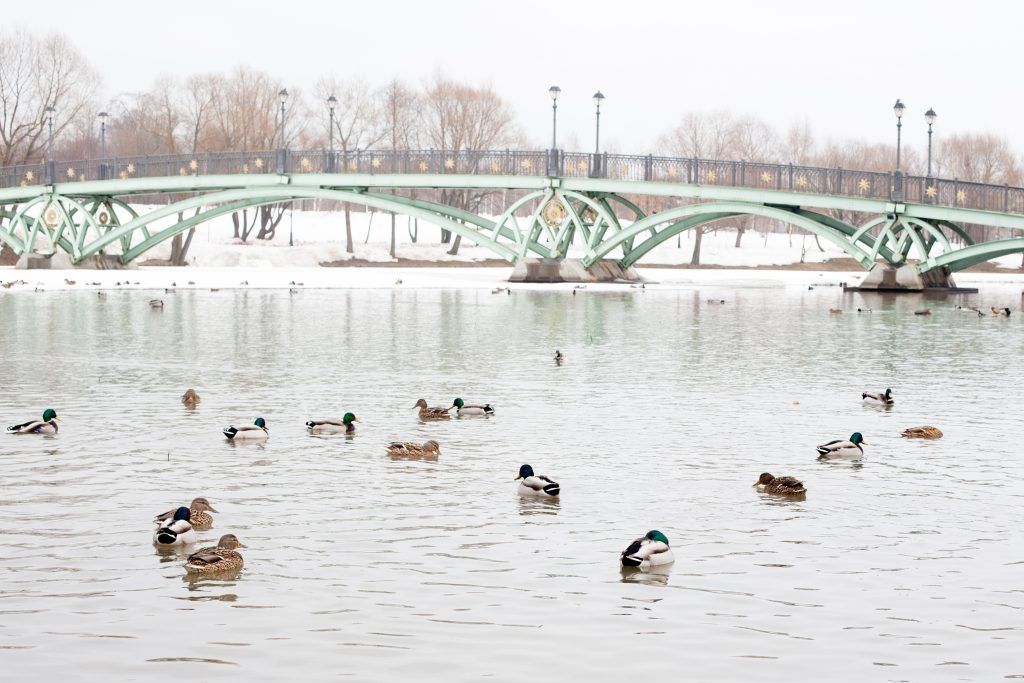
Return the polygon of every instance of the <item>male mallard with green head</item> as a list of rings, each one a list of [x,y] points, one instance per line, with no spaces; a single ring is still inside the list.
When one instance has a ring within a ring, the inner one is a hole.
[[[528,464],[525,464],[520,467],[519,474],[515,479],[520,482],[517,491],[520,496],[538,496],[548,498],[558,497],[560,494],[560,485],[555,481],[544,475],[536,475],[532,467]]]
[[[183,506],[176,509],[171,520],[161,523],[153,535],[153,543],[158,546],[165,547],[188,545],[196,542],[197,535],[190,522],[190,509]]]
[[[212,528],[213,520],[211,513],[219,512],[213,508],[205,497],[197,497],[191,503],[189,507],[190,515],[190,523],[192,527],[198,531],[204,531]],[[160,525],[172,519],[178,508],[176,508],[158,515],[154,518],[154,522]]]
[[[418,415],[421,420],[437,420],[450,419],[450,409],[438,407],[429,407],[425,399],[420,398],[415,404],[414,409],[419,409]]]
[[[840,459],[860,459],[863,455],[864,451],[862,445],[867,445],[860,432],[856,432],[851,435],[850,440],[836,440],[817,446],[817,450],[819,454],[819,460]]]
[[[803,483],[794,477],[789,476],[775,477],[769,473],[762,473],[757,482],[753,485],[760,491],[766,493],[780,495],[801,495],[806,493],[806,489]]]
[[[224,573],[237,571],[243,569],[244,559],[237,549],[247,547],[240,542],[234,534],[226,534],[220,538],[216,547],[203,548],[189,556],[184,566],[189,574],[206,575]]]
[[[58,430],[57,422],[59,419],[55,410],[47,408],[44,412],[41,420],[30,421],[17,425],[13,425],[6,428],[6,432],[12,434],[56,434]]]
[[[252,425],[230,426],[223,429],[223,433],[228,440],[233,441],[263,441],[269,438],[269,430],[266,425],[265,420],[261,417],[257,417]]]
[[[470,416],[489,415],[494,414],[495,410],[493,406],[489,403],[483,404],[466,404],[461,398],[457,398],[453,401],[453,405],[449,409],[455,408],[458,416]]]
[[[309,433],[314,434],[339,434],[352,435],[355,431],[354,423],[359,423],[360,421],[352,412],[346,412],[340,421],[336,419],[331,418],[316,420],[310,420],[306,422],[306,427]]]
[[[866,403],[874,405],[879,405],[890,406],[894,404],[893,393],[891,388],[887,388],[884,392],[878,393],[862,392],[862,400]]]
[[[623,567],[637,567],[644,569],[654,566],[670,564],[675,560],[667,538],[663,533],[657,530],[651,530],[644,536],[633,541],[620,555],[620,561]]]

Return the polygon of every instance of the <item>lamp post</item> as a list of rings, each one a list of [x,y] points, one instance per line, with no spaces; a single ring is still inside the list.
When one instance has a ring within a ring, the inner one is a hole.
[[[101,127],[101,144],[100,179],[106,179],[106,159],[105,136],[105,130],[108,113],[102,110],[98,115]]]
[[[928,127],[928,144],[927,167],[927,177],[930,179],[932,175],[932,143],[933,125],[937,117],[936,112],[930,107],[929,110],[925,113],[925,117]]]
[[[552,101],[553,118],[552,121],[552,143],[551,152],[549,160],[549,175],[555,175],[555,171],[557,166],[557,101],[561,91],[559,86],[553,84],[548,91]]]
[[[898,174],[900,170],[901,148],[901,137],[902,117],[905,110],[905,106],[898,98],[893,108],[894,113],[897,119],[897,146],[896,167],[896,171]]]
[[[600,156],[600,109],[605,97],[599,89],[593,96],[593,101],[595,105],[595,115],[596,119],[595,136],[595,154],[594,161],[592,165],[592,169],[598,177],[599,176]]]
[[[334,115],[337,102],[337,98],[332,94],[328,97],[327,101],[329,112],[329,162],[328,166],[329,172],[334,172],[334,150],[333,141],[334,119]]]
[[[51,185],[55,183],[55,170],[52,152],[53,138],[53,132],[55,109],[54,105],[48,105],[45,109],[48,127],[48,135],[46,157],[46,171],[47,183]]]
[[[279,91],[280,109],[280,130],[281,134],[279,151],[278,156],[278,172],[282,173],[286,172],[286,148],[285,121],[286,111],[285,107],[289,94],[287,90],[283,88]]]

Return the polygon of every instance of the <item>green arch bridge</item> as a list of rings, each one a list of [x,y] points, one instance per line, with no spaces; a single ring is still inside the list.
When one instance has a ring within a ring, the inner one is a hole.
[[[1024,232],[1024,188],[846,169],[649,156],[510,151],[377,151],[339,152],[280,150],[87,160],[0,168],[0,240],[20,255],[65,252],[76,265],[101,255],[129,263],[164,241],[204,221],[247,208],[302,199],[337,200],[425,220],[488,249],[512,263],[531,258],[564,259],[574,243],[586,269],[608,258],[627,269],[659,244],[688,229],[736,216],[759,216],[788,223],[833,243],[866,269],[893,272],[934,283],[948,281],[949,274],[986,260],[1024,251],[1024,236],[976,242],[964,227],[988,226]],[[468,209],[467,196],[504,202],[489,213]]]

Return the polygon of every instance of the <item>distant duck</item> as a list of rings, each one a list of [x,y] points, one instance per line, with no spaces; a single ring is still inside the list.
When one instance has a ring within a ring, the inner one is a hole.
[[[433,407],[429,407],[425,399],[420,398],[416,403],[414,407],[419,409],[418,415],[421,420],[439,420],[450,419],[450,408]]]
[[[506,288],[499,287],[491,290],[492,295],[493,294],[499,294],[507,290],[506,289]]]
[[[394,284],[396,285],[400,285],[403,284],[401,279],[399,278],[398,280],[397,278]]]
[[[352,435],[355,431],[354,423],[360,422],[353,413],[347,412],[340,421],[336,419],[330,418],[318,420],[310,420],[306,422],[306,427],[309,433],[321,435],[338,434]]]
[[[869,313],[869,314],[873,312],[873,310],[869,308],[858,308],[857,311],[859,313]]]
[[[229,426],[223,429],[223,433],[228,440],[235,441],[263,441],[269,439],[269,430],[266,426],[266,421],[261,417],[257,417],[252,425]]]
[[[517,491],[520,496],[538,496],[548,498],[553,498],[560,495],[560,485],[545,475],[536,475],[532,467],[527,464],[523,464],[519,470],[519,474],[515,479],[520,482]]]
[[[862,400],[866,403],[876,405],[881,405],[890,406],[894,404],[893,392],[891,388],[887,388],[883,393],[876,393],[862,392]]]
[[[45,409],[41,421],[30,421],[20,424],[6,427],[6,432],[12,434],[56,434],[58,430],[57,422],[59,419],[56,413],[53,409]]]
[[[928,316],[932,315],[932,310],[929,308],[924,308],[926,309],[915,310],[913,315],[922,316]]]
[[[943,438],[943,432],[938,428],[931,426],[921,426],[919,427],[913,427],[905,429],[901,434],[904,437],[910,438],[933,439]]]
[[[182,404],[190,408],[194,408],[200,403],[202,399],[194,389],[188,388],[181,397]]]
[[[762,473],[757,481],[754,485],[758,490],[768,494],[785,495],[801,495],[806,493],[806,489],[803,483],[794,477],[789,476],[775,477],[769,473]]]
[[[1011,313],[1011,309],[1007,307],[999,308],[994,307],[990,307],[993,314],[998,316],[1005,317],[1009,317]]]
[[[866,445],[861,432],[856,432],[851,435],[850,440],[835,440],[818,446],[819,460],[840,459],[858,459],[862,457],[864,452],[862,445]]]
[[[241,286],[248,286],[248,284],[249,284],[247,280],[245,280],[240,283]]]
[[[440,448],[438,442],[433,440],[429,440],[421,444],[412,442],[393,442],[387,446],[388,453],[392,458],[399,459],[431,459],[436,460],[440,454]]]
[[[556,350],[554,357],[554,361],[557,365],[561,365],[564,361],[565,357],[560,350]]]
[[[620,561],[623,567],[637,567],[644,569],[655,566],[664,565],[674,562],[674,557],[667,538],[664,534],[656,530],[651,530],[644,536],[633,541],[620,555]]]
[[[842,309],[830,308],[829,309],[829,313],[833,315],[842,314]]]
[[[213,508],[205,497],[196,497],[191,503],[189,507],[190,516],[189,522],[194,530],[199,531],[205,531],[212,528],[213,522],[212,512],[219,512]],[[173,519],[178,507],[154,517],[154,522],[161,526],[166,522]]]
[[[163,522],[153,534],[153,543],[158,546],[166,547],[186,545],[196,543],[197,535],[190,522],[190,509],[186,507],[180,507],[174,512],[172,520]]]
[[[153,299],[149,301],[149,306],[153,309],[164,309],[164,302],[159,299]]]
[[[494,413],[495,409],[490,403],[484,404],[467,404],[460,398],[455,398],[453,404],[449,410],[453,408],[457,409],[457,415],[462,416],[467,416],[490,415]]]
[[[721,305],[726,303],[726,300],[722,299],[707,299],[706,302],[708,304],[717,305]]]
[[[244,559],[237,549],[247,547],[240,542],[234,534],[226,534],[219,539],[216,547],[202,548],[188,557],[184,567],[189,574],[204,575],[233,572],[243,569]]]
[[[69,286],[74,286],[76,283],[76,281],[70,279],[64,278],[64,283]]]
[[[967,314],[975,313],[978,316],[983,316],[985,315],[981,310],[976,307],[965,307],[957,305],[955,309],[959,312]]]

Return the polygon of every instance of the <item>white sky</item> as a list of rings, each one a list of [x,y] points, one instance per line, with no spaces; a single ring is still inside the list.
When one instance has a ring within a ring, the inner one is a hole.
[[[682,112],[719,109],[755,114],[781,128],[806,117],[819,137],[857,137],[880,142],[893,142],[895,119],[890,108],[898,96],[907,104],[903,140],[920,148],[925,141],[924,111],[932,105],[939,115],[935,136],[948,132],[989,131],[1007,135],[1017,149],[1024,150],[1020,39],[1024,6],[978,0],[970,3],[864,0],[843,3],[777,0],[702,2],[516,0],[511,2],[384,0],[366,2],[177,0],[171,3],[107,0],[103,2],[48,0],[44,3],[10,3],[3,6],[4,27],[66,32],[103,76],[107,95],[146,89],[157,75],[229,70],[240,63],[268,71],[290,87],[309,88],[320,74],[357,75],[381,84],[395,75],[418,82],[439,69],[452,77],[490,83],[515,106],[521,125],[538,147],[549,145],[551,108],[546,88],[557,83],[562,89],[559,110],[559,145],[573,139],[585,152],[593,148],[593,92],[600,88],[607,98],[602,109],[602,147],[624,152],[650,152],[659,134],[669,128]]]

